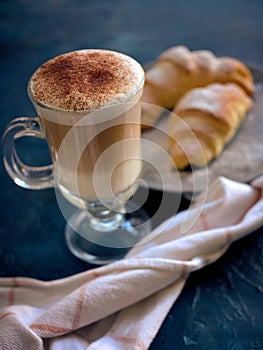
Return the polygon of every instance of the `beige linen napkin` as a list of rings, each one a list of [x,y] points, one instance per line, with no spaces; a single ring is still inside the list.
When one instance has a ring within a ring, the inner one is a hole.
[[[148,349],[168,312],[180,293],[190,272],[197,270],[219,258],[226,250],[232,242],[252,232],[263,224],[263,177],[259,177],[250,185],[238,183],[224,178],[219,178],[210,186],[204,206],[202,195],[189,210],[179,213],[154,230],[146,243],[131,250],[126,258],[106,266],[96,268],[67,278],[49,282],[44,282],[27,278],[0,278],[0,350],[36,350],[40,349],[61,350],[116,350],[137,350]]]

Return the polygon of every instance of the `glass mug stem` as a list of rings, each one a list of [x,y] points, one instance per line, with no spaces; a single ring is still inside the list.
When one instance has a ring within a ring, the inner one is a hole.
[[[89,219],[89,223],[92,228],[102,232],[107,232],[116,229],[121,226],[125,219],[124,218],[125,210],[125,206],[123,206],[123,209],[119,212],[114,212],[106,208],[105,208],[98,214],[101,214],[96,217],[95,215],[90,215]]]
[[[29,137],[44,138],[38,117],[21,117],[13,120],[7,127],[2,139],[2,149],[4,165],[9,175],[18,186],[28,189],[44,189],[54,187],[53,168],[53,164],[42,166],[30,166],[23,163],[19,157],[16,150],[15,141],[20,138],[25,137]]]

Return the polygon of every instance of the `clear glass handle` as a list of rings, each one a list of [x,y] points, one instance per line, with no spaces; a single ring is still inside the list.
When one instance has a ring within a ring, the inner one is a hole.
[[[8,125],[2,138],[2,148],[4,165],[9,175],[18,186],[29,189],[42,189],[54,187],[53,170],[53,164],[42,166],[30,166],[23,163],[16,152],[15,144],[15,140],[27,136],[40,138],[44,137],[38,117],[22,117],[15,119]]]

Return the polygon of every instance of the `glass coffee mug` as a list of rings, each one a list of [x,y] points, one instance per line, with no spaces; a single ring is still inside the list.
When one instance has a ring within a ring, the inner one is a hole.
[[[2,139],[3,159],[6,170],[17,185],[29,189],[55,188],[58,204],[67,222],[66,229],[66,241],[72,253],[83,260],[96,264],[105,264],[120,258],[150,231],[150,220],[144,211],[130,199],[138,188],[142,165],[141,152],[141,99],[144,80],[144,72],[140,64],[130,57],[120,53],[106,50],[80,50],[58,56],[43,64],[32,76],[28,85],[28,94],[39,117],[24,117],[13,120],[7,127]],[[33,167],[23,163],[16,152],[15,139],[28,136],[46,139],[50,150],[52,165]]]

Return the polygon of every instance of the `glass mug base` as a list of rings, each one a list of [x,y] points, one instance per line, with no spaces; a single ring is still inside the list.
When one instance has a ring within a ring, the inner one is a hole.
[[[80,259],[92,264],[98,265],[102,265],[110,263],[120,259],[124,257],[132,247],[139,244],[140,240],[144,238],[151,230],[151,222],[149,217],[145,211],[142,208],[138,209],[138,206],[133,201],[128,201],[125,205],[126,211],[123,215],[123,219],[117,229],[105,232],[99,232],[90,226],[87,211],[79,209],[77,209],[68,222],[66,226],[65,235],[67,245],[72,254]]]

